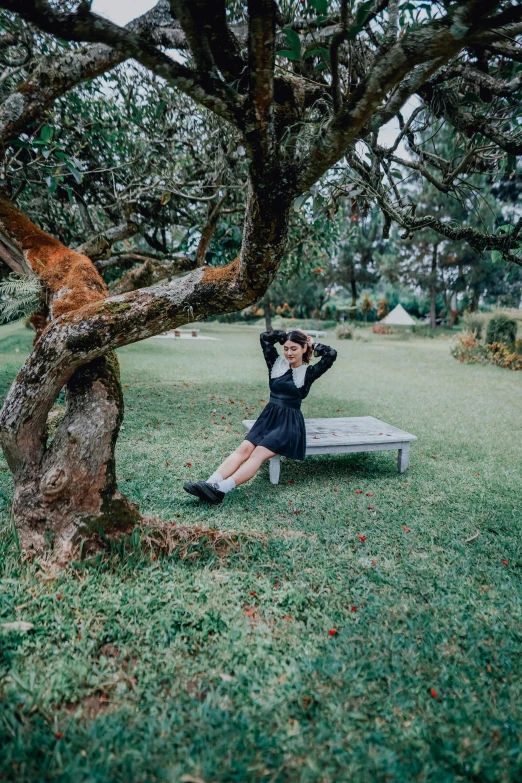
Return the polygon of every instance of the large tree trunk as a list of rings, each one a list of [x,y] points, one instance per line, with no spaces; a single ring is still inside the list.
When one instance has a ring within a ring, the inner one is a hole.
[[[352,273],[350,282],[351,286],[352,302],[352,308],[350,311],[350,320],[356,320],[357,316],[357,308],[356,310],[357,302],[357,281],[356,281],[354,268],[352,265]]]
[[[44,284],[52,319],[41,335],[9,391],[0,416],[0,442],[12,472],[15,487],[13,510],[22,548],[41,550],[51,537],[64,550],[84,534],[101,528],[105,531],[128,530],[139,518],[138,509],[118,492],[115,477],[114,450],[123,415],[123,403],[115,348],[152,336],[191,320],[200,320],[214,314],[235,311],[259,300],[270,285],[285,248],[291,197],[281,191],[269,193],[267,187],[260,198],[251,183],[249,191],[241,256],[226,267],[202,267],[165,285],[158,285],[108,298],[106,287],[91,261],[38,229],[6,201],[0,201],[0,252],[24,270],[38,275]],[[62,387],[66,387],[66,412],[52,440],[48,443],[46,419]]]
[[[457,296],[456,292],[453,292],[450,301],[449,326],[451,328],[458,323],[458,313]]]
[[[93,533],[101,527],[105,532],[130,530],[139,518],[138,508],[119,493],[116,483],[114,450],[123,415],[123,400],[116,354],[111,351],[76,370],[67,384],[65,413],[51,442],[35,453],[33,459],[20,461],[13,473],[15,488],[13,511],[23,548],[42,549],[46,541],[58,539],[62,548],[67,549],[78,533]],[[26,424],[36,429],[41,425],[36,416]],[[42,429],[42,438],[46,437],[46,430]]]
[[[437,265],[438,243],[434,243],[433,248],[431,265],[430,296],[430,329],[436,329],[436,308],[437,286]]]

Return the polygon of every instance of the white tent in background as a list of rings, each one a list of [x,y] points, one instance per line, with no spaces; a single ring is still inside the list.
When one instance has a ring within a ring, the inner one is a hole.
[[[406,311],[401,304],[398,304],[391,312],[379,322],[391,326],[395,325],[400,326],[415,326],[415,321]]]

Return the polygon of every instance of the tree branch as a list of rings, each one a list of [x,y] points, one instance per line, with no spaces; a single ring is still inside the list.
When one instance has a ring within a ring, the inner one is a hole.
[[[249,67],[250,79],[248,101],[249,107],[245,138],[251,150],[256,169],[265,169],[272,164],[275,151],[274,124],[274,105],[275,29],[276,6],[274,0],[248,0],[249,22]]]
[[[126,222],[126,223],[110,227],[105,231],[91,238],[81,245],[76,248],[76,252],[80,253],[87,256],[93,260],[107,258],[111,255],[112,246],[117,242],[134,235],[138,232],[138,225],[131,221]]]
[[[1,0],[0,6],[18,14],[24,19],[46,32],[68,41],[103,43],[115,49],[123,58],[132,57],[154,73],[210,110],[237,125],[242,126],[242,102],[238,94],[212,72],[197,73],[177,62],[159,50],[145,38],[128,28],[122,28],[108,20],[91,12],[85,4],[80,4],[78,12],[57,12],[44,0],[40,0],[33,4],[21,4],[16,0]]]

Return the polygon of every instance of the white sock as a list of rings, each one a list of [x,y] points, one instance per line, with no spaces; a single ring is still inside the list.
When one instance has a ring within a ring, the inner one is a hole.
[[[218,483],[224,480],[223,477],[219,471],[215,471],[207,480],[207,483]]]
[[[231,477],[226,479],[225,479],[218,483],[218,489],[223,492],[227,493],[234,489],[236,486],[234,479]]]

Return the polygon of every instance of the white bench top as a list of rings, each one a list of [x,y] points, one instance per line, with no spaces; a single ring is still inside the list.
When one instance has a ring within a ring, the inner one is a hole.
[[[339,418],[319,418],[305,419],[306,431],[306,444],[307,448],[322,446],[346,446],[350,447],[369,444],[383,444],[398,443],[404,443],[418,440],[416,436],[382,421],[370,416]],[[256,420],[244,420],[243,424],[250,430]]]

